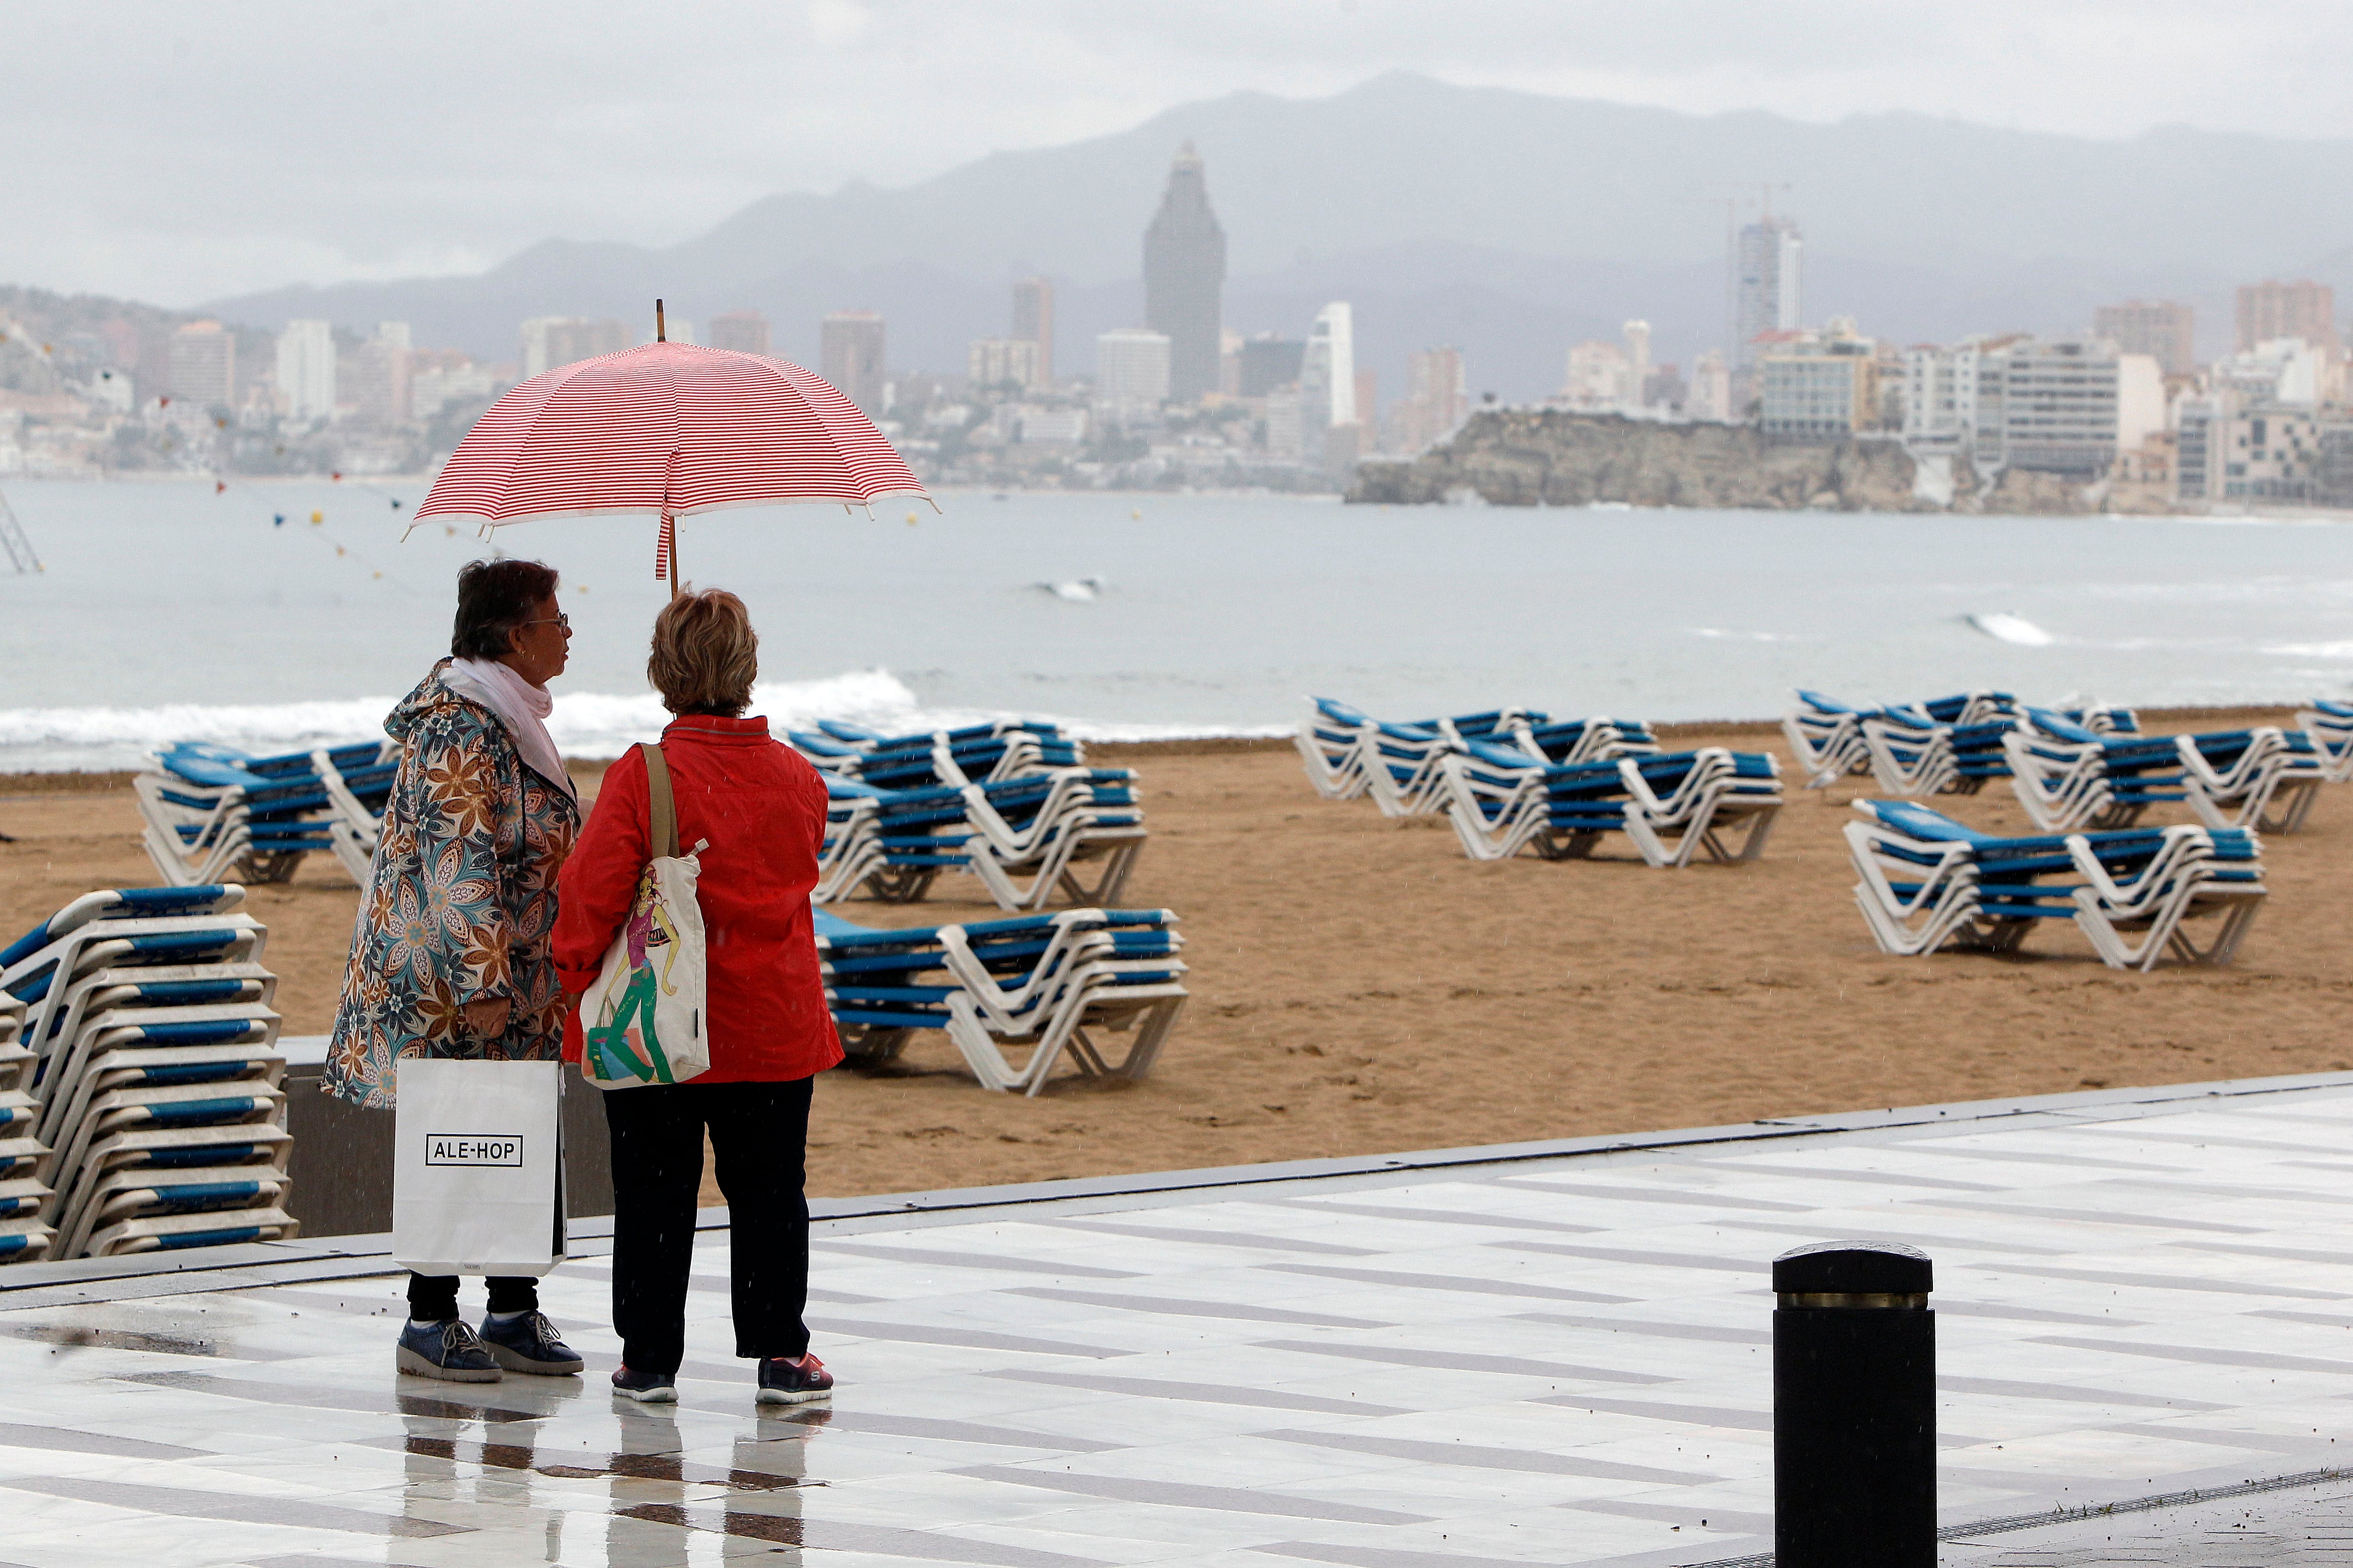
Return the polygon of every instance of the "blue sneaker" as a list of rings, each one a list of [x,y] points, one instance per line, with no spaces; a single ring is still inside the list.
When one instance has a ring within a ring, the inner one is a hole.
[[[676,1404],[677,1396],[673,1375],[635,1372],[624,1365],[617,1368],[611,1375],[612,1389],[616,1396],[628,1398],[644,1404]]]
[[[496,1316],[486,1316],[479,1331],[480,1339],[499,1365],[509,1371],[541,1375],[575,1375],[583,1370],[583,1358],[563,1342],[550,1320],[537,1309],[518,1313],[501,1322]]]
[[[501,1381],[501,1366],[465,1321],[455,1318],[420,1327],[405,1321],[396,1351],[396,1368],[402,1373],[447,1381],[470,1383],[492,1383]]]

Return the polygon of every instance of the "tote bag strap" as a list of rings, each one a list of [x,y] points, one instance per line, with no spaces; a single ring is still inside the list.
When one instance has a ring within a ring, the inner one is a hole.
[[[679,843],[671,784],[665,755],[659,744],[639,744],[647,769],[649,796],[649,858],[678,858]]]

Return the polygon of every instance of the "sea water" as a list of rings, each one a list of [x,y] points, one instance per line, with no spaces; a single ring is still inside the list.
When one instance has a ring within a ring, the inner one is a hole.
[[[2137,704],[2268,703],[2343,692],[2353,671],[2353,529],[2329,522],[1458,507],[1363,507],[1313,497],[976,493],[856,512],[815,506],[736,510],[684,520],[679,547],[689,581],[742,594],[762,637],[758,708],[781,725],[835,716],[897,731],[1004,714],[1051,718],[1096,739],[1273,732],[1295,723],[1309,693],[1336,696],[1385,717],[1417,718],[1506,704],[1657,721],[1776,715],[1800,685],[1854,701],[1918,699],[1976,687]],[[447,650],[456,569],[494,548],[557,566],[575,634],[553,728],[574,754],[611,756],[662,721],[642,675],[649,625],[668,589],[653,579],[654,522],[631,517],[535,522],[501,531],[492,542],[430,522],[402,540],[422,487],[398,483],[155,481],[5,487],[47,571],[0,577],[0,770],[135,766],[147,748],[188,736],[275,751],[376,733],[386,709]]]

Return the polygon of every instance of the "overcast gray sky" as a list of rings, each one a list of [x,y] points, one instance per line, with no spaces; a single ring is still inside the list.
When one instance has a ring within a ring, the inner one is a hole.
[[[670,4],[452,0],[106,0],[100,5],[0,0],[0,131],[7,153],[0,280],[181,303],[273,284],[482,268],[545,237],[671,243],[769,192],[914,181],[995,150],[1051,144],[1127,127],[1172,104],[1245,89],[1320,97],[1390,68],[1416,68],[1454,81],[1709,111],[1757,107],[1812,120],[1896,108],[2024,128],[2118,137],[2166,122],[2293,138],[2353,135],[2353,35],[2341,0],[718,0]]]

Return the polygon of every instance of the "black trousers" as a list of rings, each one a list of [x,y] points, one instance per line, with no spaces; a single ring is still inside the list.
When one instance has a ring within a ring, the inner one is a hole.
[[[804,1189],[806,1138],[813,1079],[784,1082],[649,1085],[604,1092],[615,1184],[613,1321],[624,1342],[624,1363],[634,1372],[675,1374],[682,1358],[685,1311],[706,1128],[713,1152],[717,1181],[731,1210],[731,1293],[737,1356],[746,1358],[797,1357],[807,1352],[809,1336],[805,1321],[808,1251],[808,1218]]]
[[[410,1273],[407,1291],[411,1319],[420,1321],[442,1321],[458,1316],[459,1277],[429,1277]],[[489,1311],[505,1313],[537,1310],[538,1303],[535,1278],[487,1278]]]

